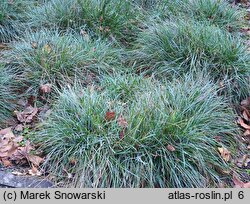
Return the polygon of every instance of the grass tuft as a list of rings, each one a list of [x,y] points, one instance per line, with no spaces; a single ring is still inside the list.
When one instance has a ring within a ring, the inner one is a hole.
[[[138,12],[137,8],[132,6],[132,2],[125,0],[53,0],[51,1],[46,1],[43,6],[40,6],[35,9],[32,7],[28,13],[30,20],[30,25],[34,27],[52,27],[56,26],[60,28],[60,30],[65,30],[72,27],[76,31],[80,32],[80,29],[84,30],[98,37],[107,37],[117,39],[124,41],[128,41],[133,38],[133,34],[134,30],[137,30],[136,25],[138,24],[140,12]]]
[[[206,70],[215,81],[225,81],[229,85],[229,89],[240,91],[240,87],[238,87],[238,83],[246,80],[246,76],[249,74],[250,56],[245,45],[240,39],[217,27],[196,22],[187,23],[182,21],[176,22],[166,22],[149,26],[146,30],[140,33],[136,46],[137,48],[132,57],[137,62],[137,66],[143,71],[147,73],[159,75],[166,74],[171,77],[192,71],[200,72]]]
[[[223,99],[217,96],[214,85],[203,77],[195,79],[190,75],[174,82],[167,82],[161,85],[153,80],[146,79],[147,87],[143,92],[136,92],[131,96],[126,93],[128,103],[121,102],[116,96],[112,97],[112,90],[103,86],[103,91],[85,88],[69,88],[60,93],[58,100],[48,120],[44,122],[34,135],[34,140],[42,144],[42,148],[47,154],[45,165],[49,167],[50,173],[60,179],[67,177],[66,171],[74,175],[73,180],[69,181],[69,186],[84,187],[201,187],[213,185],[220,181],[220,175],[217,170],[229,168],[219,155],[216,147],[228,146],[237,132],[236,126],[233,122],[234,114]],[[105,120],[106,111],[115,111],[115,119]],[[121,114],[127,123],[126,129],[121,128],[118,121]],[[117,76],[113,81],[117,84],[124,84],[125,79],[121,79]],[[217,141],[214,137],[220,135],[224,144]],[[140,86],[142,78],[132,80]],[[116,89],[117,95],[124,93],[122,89]],[[175,149],[169,150],[169,145]],[[132,76],[128,76],[130,82]]]
[[[245,22],[244,17],[245,13],[244,10],[236,6],[232,6],[228,1],[224,0],[167,0],[157,1],[139,0],[136,2],[141,2],[141,5],[147,9],[150,14],[154,17],[158,17],[164,20],[173,18],[176,19],[176,18],[181,19],[185,18],[192,19],[197,21],[211,24],[227,30],[231,32],[237,31]]]
[[[28,6],[28,5],[32,5],[37,1],[33,0],[28,1],[26,0],[16,0],[12,1],[6,0],[1,0],[0,7],[0,42],[4,43],[8,42],[12,40],[16,37],[19,32],[19,24],[24,20],[25,16],[25,12]]]
[[[76,78],[80,80],[89,72],[96,74],[112,72],[120,62],[119,56],[122,51],[119,49],[113,48],[111,44],[106,41],[97,40],[93,41],[87,36],[86,37],[69,32],[62,35],[57,31],[43,29],[43,30],[34,33],[32,32],[27,32],[22,39],[17,42],[10,44],[10,50],[5,51],[4,55],[9,67],[12,67],[21,73],[20,80],[22,80],[30,90],[38,90],[39,85],[49,83],[55,85],[60,85],[70,83]]]

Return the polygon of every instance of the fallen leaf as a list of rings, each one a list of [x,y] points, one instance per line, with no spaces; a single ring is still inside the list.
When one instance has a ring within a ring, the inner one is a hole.
[[[19,124],[13,129],[18,132],[22,132],[23,130],[23,125],[21,124]]]
[[[43,160],[41,157],[34,155],[30,155],[30,151],[34,149],[33,148],[28,140],[25,141],[25,146],[20,146],[20,142],[23,142],[23,136],[15,136],[10,128],[3,130],[2,133],[6,133],[6,134],[0,137],[0,159],[2,162],[4,166],[9,166],[13,163],[10,162],[13,161],[17,164],[25,164],[29,161],[30,162],[35,166],[39,166],[40,164]]]
[[[243,167],[247,167],[249,162],[250,162],[250,158],[249,160],[248,155],[243,155],[243,157],[239,159],[236,160],[236,165],[241,168]]]
[[[32,176],[41,176],[42,174],[33,164],[32,167],[29,171],[28,169],[28,174]]]
[[[250,104],[250,97],[246,98],[246,99],[241,101],[241,105],[245,107],[248,107]]]
[[[29,107],[25,108],[23,112],[16,111],[16,113],[15,111],[18,121],[20,121],[22,123],[30,123],[32,122],[34,117],[38,112],[38,108],[35,108],[31,106],[27,106]]]
[[[225,188],[226,186],[225,182],[220,182],[218,185],[219,188]]]
[[[15,152],[11,155],[10,159],[13,160],[20,160],[24,159],[29,160],[27,159],[31,150],[33,150],[33,147],[31,146],[29,141],[27,140],[24,147],[23,146],[21,147],[19,146]]]
[[[246,130],[243,134],[245,136],[249,136],[250,134],[250,130]]]
[[[125,131],[124,127],[119,133],[119,138],[122,139],[124,138]]]
[[[69,163],[73,166],[75,166],[77,162],[76,159],[72,158],[69,160]]]
[[[50,84],[43,84],[45,85],[41,85],[39,88],[40,93],[44,94],[45,93],[50,93],[51,91],[52,85]]]
[[[0,137],[2,134],[2,136],[12,131],[10,126],[9,128],[7,128],[0,130]]]
[[[4,167],[8,167],[13,165],[12,164],[11,161],[3,159],[2,158],[2,163]]]
[[[224,160],[227,162],[230,160],[230,153],[226,148],[220,147],[219,146],[218,150]]]
[[[52,51],[51,47],[47,44],[45,44],[42,49],[44,51],[48,53],[48,54]]]
[[[242,114],[244,120],[245,119],[246,121],[250,121],[249,120],[250,116],[249,118],[249,113],[246,113],[248,112],[244,110]]]
[[[15,139],[15,135],[13,133],[11,129],[4,129],[6,130],[1,132],[3,133],[7,133],[5,134],[1,137],[0,138],[0,158],[4,158],[7,157],[15,151],[17,147],[15,144],[15,142],[13,140]]]
[[[175,151],[175,149],[172,145],[168,144],[167,147],[166,147],[168,151],[173,152]]]
[[[43,158],[40,157],[35,155],[27,155],[27,157],[26,157],[28,161],[30,161],[33,165],[38,167],[40,164],[41,163],[43,162]]]
[[[250,130],[250,126],[244,123],[243,119],[242,118],[238,118],[237,123],[242,127],[245,129]]]
[[[250,182],[246,183],[245,183],[241,181],[240,180],[234,173],[232,180],[235,186],[233,187],[236,188],[250,188]]]
[[[123,118],[121,114],[120,114],[117,119],[117,122],[120,127],[125,128],[129,125],[128,124],[127,121]]]
[[[33,106],[35,102],[36,97],[32,95],[30,95],[27,100],[27,103],[25,107]]]
[[[114,120],[115,116],[115,112],[113,111],[107,111],[105,114],[105,120],[108,121]]]

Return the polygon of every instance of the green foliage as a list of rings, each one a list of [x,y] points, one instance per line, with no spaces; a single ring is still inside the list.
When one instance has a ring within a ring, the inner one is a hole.
[[[153,0],[137,0],[136,2],[149,12],[150,16],[157,17],[164,20],[173,18],[174,19],[178,18],[179,19],[183,18],[196,20],[202,22],[209,23],[222,28],[226,29],[230,31],[235,31],[240,28],[244,21],[244,10],[236,6],[234,7],[225,0],[160,0],[162,1],[157,0],[151,1]]]
[[[148,83],[151,83],[151,80],[149,78],[148,80],[143,78],[142,76],[138,76],[133,74],[125,74],[127,75],[121,74],[115,74],[115,78],[114,76],[104,75],[100,80],[100,87],[104,87],[107,92],[107,93],[110,97],[120,101],[124,103],[128,103],[133,101],[134,100],[136,95],[139,91],[144,92],[144,89],[147,89]]]
[[[26,0],[16,0],[12,1],[6,0],[0,0],[0,42],[8,42],[14,38],[18,33],[19,25],[23,20],[25,15],[25,10],[27,9],[28,5],[32,5],[37,1],[33,0],[28,1]]]
[[[49,27],[58,26],[62,31],[68,28],[72,28],[79,31],[82,29],[92,33],[94,35],[115,38],[126,41],[133,37],[133,33],[135,29],[137,30],[136,26],[134,26],[138,24],[138,19],[137,19],[140,14],[136,8],[137,7],[132,7],[131,1],[123,0],[51,0],[53,1],[48,1],[42,6],[40,6],[35,9],[31,8],[28,14],[30,21],[30,25],[34,27],[38,27],[43,26]]]
[[[191,13],[197,21],[207,21],[213,24],[222,28],[225,28],[230,31],[235,31],[240,28],[244,21],[244,12],[238,6],[234,7],[225,0],[196,0],[191,2],[190,7]]]
[[[29,11],[28,11],[27,15],[30,20],[29,21],[30,25],[34,27],[54,27],[56,26],[63,30],[67,29],[69,27],[73,27],[79,26],[83,23],[83,19],[81,19],[80,12],[79,8],[77,4],[77,0],[46,0],[43,4],[37,7],[30,7]]]
[[[176,22],[167,22],[151,25],[145,31],[141,32],[138,38],[136,51],[132,53],[134,60],[141,69],[147,73],[152,73],[160,75],[164,73],[171,77],[176,74],[179,75],[192,71],[197,71],[206,70],[215,81],[219,80],[222,81],[227,80],[233,82],[228,84],[230,89],[235,89],[239,90],[241,87],[237,87],[233,84],[246,80],[245,77],[249,75],[250,56],[248,53],[247,48],[239,38],[231,35],[227,32],[222,30],[215,26],[192,22],[189,23],[182,21]]]
[[[14,100],[16,99],[16,95],[14,93],[14,88],[15,88],[14,84],[14,80],[15,74],[13,74],[13,71],[7,69],[3,67],[5,66],[0,65],[0,127],[4,127],[4,124],[8,118],[9,120],[11,116],[15,106],[14,104],[15,104]]]
[[[60,178],[64,177],[65,169],[75,176],[68,185],[79,187],[202,187],[211,185],[221,180],[217,169],[229,169],[217,152],[217,148],[223,145],[215,140],[214,136],[220,135],[226,147],[233,139],[233,135],[237,133],[237,128],[233,122],[234,114],[223,99],[217,96],[214,85],[203,77],[194,79],[190,74],[183,79],[173,82],[167,82],[162,85],[153,80],[139,78],[133,80],[141,90],[137,92],[133,87],[130,95],[126,94],[127,99],[123,98],[122,104],[120,98],[113,95],[115,91],[119,97],[124,95],[123,89],[116,89],[113,93],[110,88],[105,86],[102,92],[87,88],[69,88],[62,91],[50,116],[34,135],[34,140],[42,144],[42,148],[47,154],[45,165],[49,166],[50,172]],[[122,78],[116,76],[112,83],[119,84],[130,83],[132,76],[128,76],[127,81]],[[128,125],[122,136],[122,128],[118,122],[119,114],[125,119]],[[115,120],[105,120],[106,111],[115,111]],[[166,147],[171,144],[176,150],[171,151]],[[144,88],[144,83],[148,85]]]
[[[62,35],[56,31],[42,30],[35,33],[31,32],[26,33],[23,39],[10,45],[10,50],[6,50],[4,54],[8,62],[8,66],[13,67],[21,74],[20,79],[23,80],[30,90],[36,91],[41,84],[50,83],[54,85],[69,83],[73,81],[76,76],[79,80],[89,72],[97,74],[111,72],[120,64],[119,56],[122,51],[119,49],[112,48],[111,44],[105,41],[97,40],[93,41],[87,36],[84,37],[80,35],[74,34],[69,32]],[[120,65],[118,69],[122,69]]]
[[[66,181],[70,174],[74,177],[68,181],[67,186],[87,187],[214,187],[221,181],[222,172],[230,170],[230,163],[225,163],[218,152],[218,147],[225,147],[235,154],[234,136],[239,134],[234,120],[235,116],[228,102],[234,102],[250,96],[249,84],[250,56],[246,46],[236,32],[244,22],[244,12],[236,6],[232,7],[226,0],[29,0],[0,0],[0,43],[7,43],[0,52],[0,128],[4,128],[6,122],[16,107],[18,94],[31,95],[37,107],[45,102],[53,105],[51,114],[47,116],[40,114],[42,122],[34,131],[26,128],[22,135],[27,139],[39,144],[46,155],[45,168],[58,180]],[[45,95],[38,91],[40,86],[45,84],[52,85],[52,94]],[[106,114],[114,114],[114,118],[107,119]]]

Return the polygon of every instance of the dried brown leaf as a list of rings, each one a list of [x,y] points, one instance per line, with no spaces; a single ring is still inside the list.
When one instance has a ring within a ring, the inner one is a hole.
[[[50,84],[43,84],[45,85],[41,85],[39,88],[40,93],[44,94],[45,93],[50,93],[51,91],[52,85]]]
[[[236,188],[250,188],[250,182],[246,183],[242,182],[234,173],[232,180],[235,186],[233,187]]]
[[[69,160],[69,163],[73,166],[75,166],[77,162],[76,159],[72,158]]]
[[[119,138],[122,139],[124,138],[125,133],[125,129],[123,128],[119,133]]]
[[[29,141],[27,140],[24,147],[20,147],[20,145],[15,152],[10,156],[11,160],[20,160],[27,159],[31,150],[33,150],[33,147],[31,146]]]
[[[42,174],[33,164],[32,167],[29,171],[28,169],[28,174],[32,176],[41,176]]]
[[[114,120],[115,116],[115,112],[113,111],[107,111],[105,114],[105,120],[108,121]]]
[[[50,52],[51,54],[52,48],[49,46],[51,45],[45,44],[42,49],[44,51],[49,54]]]
[[[226,148],[220,147],[219,146],[218,150],[224,160],[227,162],[230,160],[230,153]]]
[[[11,161],[4,159],[2,159],[2,163],[4,167],[7,167],[12,166],[12,165]]]
[[[166,147],[168,151],[172,152],[176,151],[175,150],[174,146],[173,146],[169,144],[168,143],[167,147]]]
[[[9,129],[4,129],[6,130],[1,132],[6,133],[6,134],[1,137],[0,138],[0,158],[4,158],[7,157],[15,151],[17,147],[15,141],[15,136],[12,131],[12,130],[8,128]]]
[[[242,118],[238,118],[237,123],[242,127],[245,129],[250,130],[250,126],[244,123],[243,119]]]
[[[243,157],[236,160],[236,165],[241,168],[244,167],[248,166],[249,161],[250,163],[250,158],[249,160],[248,155],[243,155]]]
[[[117,122],[120,127],[125,128],[129,125],[128,124],[127,121],[123,118],[121,114],[120,114],[117,119]]]
[[[250,97],[246,98],[246,99],[241,101],[241,105],[245,107],[248,107],[250,104]]]
[[[13,129],[18,132],[22,132],[24,127],[23,126],[22,124],[19,124]]]
[[[243,134],[245,136],[250,136],[250,130],[246,130]]]
[[[244,110],[242,114],[244,120],[245,119],[247,121],[249,121],[250,117],[249,118],[249,113],[248,112]]]
[[[0,130],[0,136],[2,136],[10,132],[12,132],[12,130],[10,126],[9,128],[7,128]]]
[[[31,162],[34,166],[38,167],[40,164],[41,163],[44,161],[43,158],[40,157],[35,155],[28,155],[27,158],[27,160]]]
[[[18,121],[20,121],[22,123],[31,123],[38,112],[38,108],[35,108],[31,106],[27,106],[29,107],[25,108],[23,112],[16,111],[16,113],[15,111]]]

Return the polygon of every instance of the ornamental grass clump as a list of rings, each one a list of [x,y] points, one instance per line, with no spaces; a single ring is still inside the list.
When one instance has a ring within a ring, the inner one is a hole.
[[[234,117],[233,111],[223,99],[217,95],[214,85],[203,77],[195,80],[192,76],[186,76],[186,78],[160,84],[153,80],[146,79],[148,85],[144,92],[138,91],[130,99],[126,99],[127,103],[109,94],[110,90],[104,86],[102,90],[91,88],[68,88],[61,92],[49,118],[38,128],[33,137],[34,142],[41,144],[41,148],[46,154],[45,166],[49,167],[49,172],[59,180],[72,175],[67,186],[84,187],[204,187],[213,186],[220,181],[221,171],[230,169],[228,165],[220,156],[217,150],[218,147],[229,148],[237,129],[233,121]],[[123,89],[117,90],[117,94],[123,93]]]
[[[229,31],[236,31],[242,26],[245,21],[244,18],[244,14],[245,14],[243,10],[236,6],[233,7],[228,1],[224,0],[189,0],[189,5],[191,13],[190,13],[193,17],[195,20],[202,21],[207,21],[212,24],[218,26],[218,27],[227,29]]]
[[[44,3],[39,6],[35,7],[30,7],[27,13],[28,18],[30,19],[28,23],[33,27],[37,28],[42,27],[46,27],[50,28],[56,26],[62,30],[66,30],[67,28],[81,26],[83,22],[83,19],[81,19],[80,14],[80,10],[78,5],[77,0],[55,0],[47,1],[49,0],[45,1],[44,2]]]
[[[204,23],[208,23],[219,27],[232,32],[237,31],[245,22],[244,17],[245,13],[244,10],[237,6],[232,6],[228,1],[224,0],[169,0],[155,1],[153,2],[143,0],[140,4],[145,7],[154,18],[157,17],[164,20],[169,19],[174,19],[178,18],[181,19],[185,18],[189,21],[194,20]]]
[[[19,32],[20,27],[20,23],[24,21],[25,16],[25,12],[28,6],[28,5],[32,5],[36,2],[33,0],[28,1],[26,0],[16,0],[12,1],[6,0],[1,0],[0,7],[0,43],[6,43],[10,41],[15,37],[16,37]]]
[[[108,37],[112,39],[116,39],[124,41],[130,41],[134,34],[135,30],[138,30],[136,26],[140,20],[140,13],[137,7],[133,6],[132,2],[125,0],[56,0],[46,1],[43,5],[36,8],[31,8],[27,15],[28,15],[30,19],[29,24],[33,27],[52,27],[57,26],[61,30],[65,30],[69,28],[73,29],[78,32],[82,32],[82,31],[91,33],[93,36],[102,37]]]
[[[37,32],[27,32],[22,39],[9,45],[11,49],[4,52],[5,60],[8,64],[8,66],[17,70],[20,74],[19,78],[29,90],[37,90],[40,85],[49,83],[55,85],[72,82],[76,76],[79,80],[90,72],[97,75],[101,73],[111,72],[115,69],[117,65],[120,65],[120,57],[119,56],[122,51],[119,49],[113,48],[111,44],[103,40],[92,40],[87,36],[83,36],[69,32],[62,35],[60,32],[54,30],[50,31],[45,29]]]
[[[163,22],[160,24],[149,25],[147,29],[140,33],[137,42],[136,47],[134,52],[132,52],[133,64],[136,62],[141,71],[145,73],[154,74],[161,76],[173,77],[173,75],[180,75],[193,71],[199,72],[202,71],[206,71],[213,78],[215,82],[224,80],[227,85],[227,89],[234,90],[238,90],[235,92],[240,92],[241,88],[239,84],[245,83],[246,78],[249,74],[250,56],[246,46],[244,44],[240,39],[217,27],[212,25],[208,25],[197,22],[188,22],[178,21],[176,22]]]

